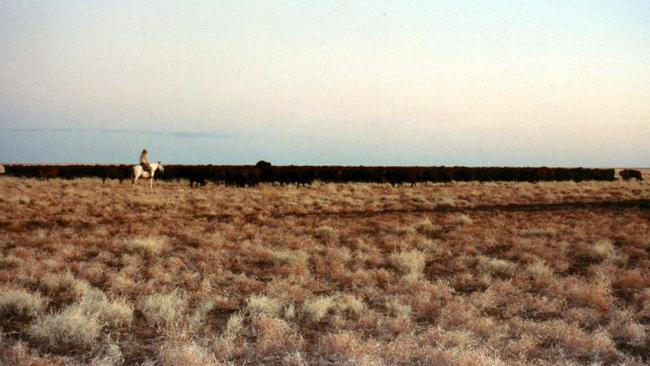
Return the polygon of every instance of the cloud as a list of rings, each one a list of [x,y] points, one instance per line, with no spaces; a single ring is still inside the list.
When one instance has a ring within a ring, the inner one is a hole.
[[[0,129],[1,132],[42,132],[47,131],[47,129],[39,128],[6,128],[4,129]]]
[[[154,130],[126,129],[85,128],[54,128],[50,129],[46,128],[11,128],[7,129],[0,129],[0,131],[32,133],[40,133],[44,132],[49,133],[72,133],[95,132],[110,134],[135,134],[148,135],[165,136],[178,138],[195,139],[199,138],[210,139],[228,139],[235,138],[237,135],[210,131],[176,131]]]
[[[171,136],[181,138],[201,138],[220,139],[224,139],[233,138],[235,135],[212,132],[200,132],[178,131],[173,132],[165,131],[149,131],[144,133],[148,133],[158,135]]]

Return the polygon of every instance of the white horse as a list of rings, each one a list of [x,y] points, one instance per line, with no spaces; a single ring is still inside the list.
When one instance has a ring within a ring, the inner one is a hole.
[[[156,171],[160,169],[160,172],[164,172],[164,168],[160,161],[156,163],[149,164],[149,171],[145,171],[141,165],[136,165],[132,166],[132,173],[131,177],[132,181],[132,187],[135,183],[140,177],[145,178],[149,178],[149,188],[152,188],[154,176]]]

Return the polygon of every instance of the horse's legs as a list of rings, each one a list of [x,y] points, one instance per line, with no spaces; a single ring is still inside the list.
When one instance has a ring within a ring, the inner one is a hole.
[[[149,180],[149,187],[151,191],[153,183],[153,178],[152,176]]]

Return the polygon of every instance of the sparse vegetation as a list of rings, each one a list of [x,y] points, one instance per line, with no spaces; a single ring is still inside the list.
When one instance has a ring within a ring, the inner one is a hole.
[[[0,316],[8,318],[13,317],[36,317],[41,311],[44,304],[43,298],[37,293],[32,293],[22,289],[0,289]]]
[[[334,305],[334,297],[330,296],[320,296],[307,300],[303,305],[303,312],[308,319],[314,322],[320,321]]]
[[[600,260],[605,260],[613,256],[615,249],[611,242],[607,240],[601,240],[594,245],[592,249],[593,255]]]
[[[244,319],[242,315],[238,313],[231,315],[226,324],[223,334],[225,337],[232,338],[236,337],[242,331],[243,327],[243,323]]]
[[[411,306],[407,304],[403,304],[399,301],[395,299],[391,299],[386,303],[386,307],[390,315],[400,318],[405,319],[409,319],[411,316]]]
[[[551,228],[529,228],[521,230],[520,235],[524,237],[553,237],[557,235],[557,233],[555,229]]]
[[[89,315],[85,308],[79,304],[75,304],[58,313],[47,315],[40,319],[34,324],[28,328],[27,332],[33,339],[46,347],[46,349],[63,350],[70,347],[74,349],[81,350],[88,349],[96,345],[96,341],[100,334],[102,326],[97,315]]]
[[[454,216],[453,215],[451,222],[456,224],[463,225],[472,225],[474,222],[471,217],[465,214],[458,214]]]
[[[315,231],[316,236],[321,239],[328,243],[335,242],[338,238],[338,234],[336,230],[330,226],[323,225],[323,226],[318,227]]]
[[[482,256],[478,258],[479,261],[478,268],[481,273],[487,273],[493,275],[510,276],[514,275],[517,268],[516,264],[504,259],[490,258]]]
[[[216,363],[213,355],[204,347],[194,342],[186,344],[168,344],[163,347],[160,353],[160,364],[167,366],[183,365],[192,366],[212,365]]]
[[[361,300],[353,295],[347,294],[339,297],[336,305],[338,311],[342,313],[355,318],[359,318],[366,310],[366,304]]]
[[[172,293],[160,294],[159,293],[147,296],[144,301],[142,307],[142,312],[150,324],[157,326],[165,326],[174,324],[179,318],[183,314],[185,303],[179,294],[175,292],[170,292]]]
[[[317,184],[304,188],[265,185],[246,189],[210,185],[191,191],[181,183],[157,182],[152,196],[144,187],[133,188],[113,182],[103,186],[95,179],[35,181],[3,177],[0,181],[0,364],[188,365],[219,364],[474,364],[505,365],[648,364],[650,305],[650,226],[646,210],[630,207],[602,208],[592,203],[650,198],[650,183],[596,182],[570,183],[441,183],[398,188],[385,184]]]
[[[419,276],[423,270],[425,265],[425,257],[423,253],[416,250],[411,250],[413,251],[408,251],[396,253],[391,254],[389,258],[393,266],[401,273],[405,275]]]
[[[125,244],[125,248],[130,251],[135,251],[149,257],[152,257],[160,254],[163,249],[165,245],[165,239],[157,237],[147,237],[145,238],[138,238],[130,239],[126,240]]]
[[[260,314],[266,314],[272,316],[277,316],[281,309],[282,305],[280,301],[263,295],[254,295],[249,298],[247,302],[247,308],[249,315],[254,316]]]

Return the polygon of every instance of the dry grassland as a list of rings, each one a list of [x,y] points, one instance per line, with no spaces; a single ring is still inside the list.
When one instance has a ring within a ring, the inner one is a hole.
[[[114,183],[103,187],[99,180],[51,181],[21,180],[7,177],[0,179],[0,365],[92,364],[97,365],[321,364],[378,365],[386,364],[465,365],[646,364],[650,359],[650,210],[616,203],[650,198],[650,183],[475,183],[431,184],[404,189],[372,184],[318,184],[309,188],[263,186],[248,190],[211,185],[194,191],[179,183],[158,183],[151,194],[143,184],[135,189]]]

